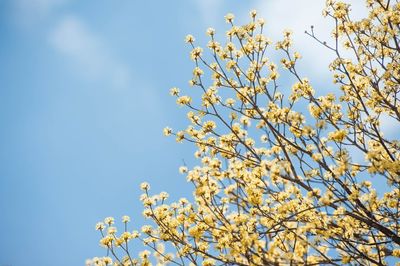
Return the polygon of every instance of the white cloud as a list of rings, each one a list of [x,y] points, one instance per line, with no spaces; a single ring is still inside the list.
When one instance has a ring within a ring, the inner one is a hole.
[[[293,36],[295,47],[303,56],[303,64],[306,64],[306,72],[304,75],[311,73],[316,77],[327,73],[327,66],[334,56],[330,51],[319,44],[303,32],[310,29],[313,24],[315,33],[321,40],[326,40],[328,44],[331,42],[330,35],[334,25],[331,19],[322,17],[322,11],[325,6],[325,0],[305,0],[301,1],[285,0],[269,0],[267,1],[260,1],[257,8],[261,17],[266,18],[266,34],[275,41],[282,39],[282,31],[285,29],[291,29],[295,35]],[[360,18],[365,12],[364,1],[354,0],[349,2],[352,4],[352,14],[354,18]]]
[[[60,21],[51,32],[49,37],[50,43],[54,48],[71,61],[78,67],[79,71],[83,73],[88,78],[95,80],[105,81],[118,88],[125,88],[129,86],[130,82],[130,70],[127,66],[115,59],[105,45],[103,41],[92,32],[88,28],[81,20],[73,16],[71,16],[62,18]]]

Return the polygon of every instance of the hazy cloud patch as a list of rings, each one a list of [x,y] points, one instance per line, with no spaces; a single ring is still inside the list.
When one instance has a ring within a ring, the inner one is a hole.
[[[115,59],[111,54],[110,50],[106,46],[103,41],[88,28],[82,20],[74,16],[67,16],[60,20],[53,30],[50,32],[49,37],[50,44],[60,53],[75,64],[78,68],[86,77],[95,80],[100,80],[109,82],[111,86],[115,86],[118,88],[127,88],[130,84],[131,70],[124,64]]]
[[[289,29],[293,31],[294,48],[300,52],[303,56],[302,62],[304,71],[303,74],[315,77],[327,76],[329,64],[335,56],[331,51],[319,44],[309,36],[305,34],[305,30],[310,31],[310,26],[313,25],[316,35],[322,40],[332,44],[331,33],[334,26],[332,19],[322,17],[322,11],[325,6],[325,0],[305,0],[301,1],[279,0],[271,0],[269,1],[260,1],[256,8],[259,12],[259,16],[265,18],[266,22],[266,33],[273,41],[282,40],[282,33],[285,29]],[[364,1],[347,1],[352,4],[352,10],[351,14],[354,19],[358,19],[366,14],[366,9],[364,5]]]

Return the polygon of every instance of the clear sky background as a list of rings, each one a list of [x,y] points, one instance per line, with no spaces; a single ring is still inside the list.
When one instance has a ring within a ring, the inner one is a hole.
[[[193,149],[189,144],[176,144],[173,139],[163,137],[162,128],[168,125],[174,128],[182,128],[186,125],[185,110],[178,108],[173,98],[168,95],[170,87],[177,86],[184,90],[191,75],[192,64],[188,55],[189,50],[183,41],[186,34],[193,33],[202,45],[206,45],[205,29],[211,26],[216,28],[221,42],[227,29],[223,17],[228,12],[235,12],[238,22],[247,22],[249,10],[256,8],[267,21],[267,35],[276,40],[284,28],[294,29],[294,38],[298,48],[304,57],[302,74],[308,76],[319,89],[326,91],[332,90],[327,65],[330,57],[329,52],[304,35],[304,31],[313,23],[321,36],[328,36],[329,23],[320,16],[325,0],[284,1],[272,0],[180,0],[162,1],[106,0],[0,0],[0,226],[1,230],[0,253],[0,266],[18,266],[83,265],[86,258],[105,254],[98,244],[99,235],[94,229],[95,223],[107,216],[119,217],[128,213],[136,225],[142,225],[139,184],[145,180],[151,183],[153,192],[167,191],[175,199],[191,195],[191,188],[177,170],[184,160],[190,166],[194,166]],[[363,1],[355,1],[359,7]]]

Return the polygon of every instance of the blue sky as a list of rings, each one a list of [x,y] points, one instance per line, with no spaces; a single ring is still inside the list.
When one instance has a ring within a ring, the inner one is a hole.
[[[137,225],[142,225],[139,184],[144,181],[150,182],[154,192],[168,191],[174,199],[191,195],[190,187],[176,169],[184,162],[193,165],[193,148],[188,144],[179,145],[162,136],[162,127],[183,128],[186,124],[185,111],[175,106],[175,100],[168,95],[169,88],[175,86],[186,88],[191,75],[192,64],[188,56],[188,48],[183,41],[186,34],[193,33],[203,46],[206,42],[205,31],[208,26],[214,26],[222,37],[226,29],[223,17],[228,12],[235,13],[239,21],[247,21],[247,12],[256,7],[267,21],[267,32],[275,41],[283,28],[293,28],[297,45],[304,56],[304,74],[315,79],[317,84],[329,84],[330,77],[326,67],[329,57],[325,51],[303,33],[312,23],[326,37],[328,24],[320,16],[324,0],[291,1],[263,0],[236,1],[208,0],[147,1],[109,0],[84,1],[72,0],[1,0],[0,5],[0,148],[0,205],[2,236],[0,243],[0,266],[49,265],[83,265],[86,258],[105,254],[98,244],[98,235],[94,228],[95,223],[107,216],[120,217],[127,213]]]

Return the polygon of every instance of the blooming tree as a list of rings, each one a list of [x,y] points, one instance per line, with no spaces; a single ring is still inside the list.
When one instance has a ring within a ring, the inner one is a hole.
[[[351,19],[350,6],[342,2],[328,0],[323,14],[335,22],[332,42],[323,42],[314,34],[313,27],[307,33],[336,56],[330,66],[337,91],[318,96],[310,82],[299,74],[297,67],[300,54],[293,51],[291,33],[286,30],[282,40],[274,44],[263,35],[264,21],[257,18],[255,10],[250,13],[250,23],[240,26],[234,24],[234,15],[228,14],[225,18],[230,27],[224,43],[218,43],[214,28],[206,30],[210,38],[207,52],[196,46],[194,36],[188,35],[185,40],[192,48],[190,55],[195,65],[190,85],[201,91],[201,100],[182,94],[178,88],[171,89],[171,94],[177,97],[177,103],[188,108],[189,127],[179,132],[166,127],[163,134],[175,136],[178,142],[187,141],[197,146],[195,155],[201,164],[189,170],[183,166],[180,170],[194,186],[193,201],[182,199],[177,202],[167,203],[168,193],[152,195],[148,183],[141,184],[144,209],[143,215],[151,221],[139,231],[128,231],[129,217],[123,217],[123,234],[117,233],[113,218],[107,218],[96,226],[102,236],[100,242],[108,251],[107,257],[95,258],[87,263],[98,265],[149,265],[153,263],[187,265],[318,265],[322,264],[343,265],[386,265],[400,259],[400,141],[382,132],[380,123],[385,119],[397,127],[400,121],[400,2],[387,0],[366,0],[369,16],[357,21]],[[266,51],[272,47],[284,53],[280,67],[266,58]],[[282,70],[296,79],[290,90],[278,87]],[[138,238],[147,248],[137,256],[130,254],[129,243]]]

